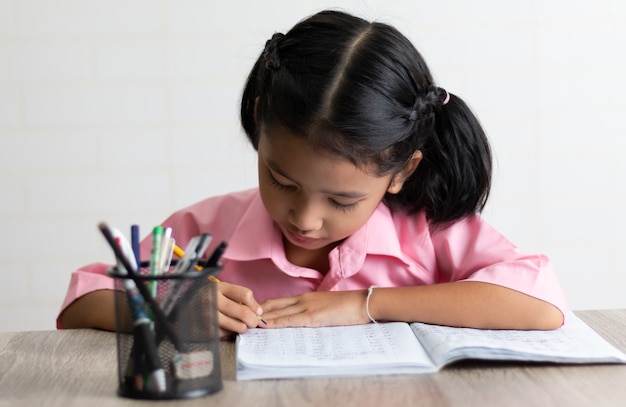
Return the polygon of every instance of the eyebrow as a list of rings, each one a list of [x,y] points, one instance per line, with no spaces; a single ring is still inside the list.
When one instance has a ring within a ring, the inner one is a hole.
[[[355,191],[342,191],[322,190],[321,192],[325,194],[342,197],[356,199],[364,198],[368,194]],[[270,160],[266,160],[266,165],[273,171],[277,173],[283,177],[297,184],[300,184],[295,180],[293,179],[280,168],[276,163]]]

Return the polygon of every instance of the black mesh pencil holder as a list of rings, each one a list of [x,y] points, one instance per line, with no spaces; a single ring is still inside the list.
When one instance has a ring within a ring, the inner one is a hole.
[[[200,271],[152,276],[143,273],[130,276],[113,266],[107,273],[114,278],[117,295],[115,302],[119,385],[118,392],[120,396],[141,399],[172,399],[193,398],[208,395],[222,389],[219,325],[217,319],[216,284],[208,280],[208,276],[217,274],[219,268],[205,268]]]

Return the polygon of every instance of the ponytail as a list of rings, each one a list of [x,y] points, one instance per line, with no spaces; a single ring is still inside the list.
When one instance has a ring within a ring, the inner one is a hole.
[[[452,222],[479,212],[484,208],[489,195],[491,184],[492,158],[488,139],[478,120],[463,100],[451,94],[448,102],[435,113],[434,122],[434,130],[425,141],[421,149],[423,158],[414,172],[397,195],[389,195],[386,199],[390,206],[402,208],[411,212],[423,209],[431,222],[438,225]]]

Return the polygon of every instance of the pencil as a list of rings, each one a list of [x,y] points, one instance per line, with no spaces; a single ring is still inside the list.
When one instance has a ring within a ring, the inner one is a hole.
[[[219,246],[215,250],[213,254],[207,263],[207,267],[214,267],[218,265],[219,258],[222,254],[226,247],[226,242],[221,242]],[[177,257],[182,258],[185,253],[183,249],[176,245],[174,245],[174,253]],[[222,282],[215,276],[211,274],[208,276],[208,280],[217,283]],[[257,317],[263,324],[267,325],[267,322],[260,316]],[[202,267],[196,264],[196,270],[201,271]],[[239,303],[242,304],[242,302]]]
[[[179,245],[174,244],[173,249],[174,254],[179,258],[183,258],[183,257],[185,254],[184,250],[178,246]],[[203,268],[199,265],[196,265],[195,268],[197,271],[201,271],[202,269]]]

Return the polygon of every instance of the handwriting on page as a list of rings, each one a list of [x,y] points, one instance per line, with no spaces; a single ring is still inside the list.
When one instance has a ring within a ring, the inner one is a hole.
[[[298,366],[304,363],[311,365],[322,365],[338,361],[344,364],[383,361],[391,359],[397,359],[402,353],[388,340],[395,335],[373,324],[368,325],[327,328],[319,328],[297,329],[288,328],[271,330],[261,329],[253,329],[240,337],[242,354],[237,355],[239,359],[247,363],[263,364],[272,365],[272,360],[280,360],[283,365],[287,363],[294,366]]]
[[[451,328],[440,326],[420,326],[416,324],[414,329],[418,336],[434,350],[437,348],[454,348],[462,346],[497,347],[507,346],[505,347],[524,348],[529,347],[529,350],[537,350],[538,347],[547,351],[554,350],[562,351],[565,347],[570,346],[571,338],[566,334],[554,334],[553,332],[547,333],[543,331],[506,331],[467,329]]]
[[[544,360],[552,360],[557,361],[561,359],[594,357],[594,351],[604,351],[606,346],[598,336],[587,326],[578,320],[571,318],[569,323],[559,329],[550,331],[485,330],[465,328],[455,328],[417,323],[411,324],[413,331],[436,363],[442,363],[461,358],[524,359],[524,355],[534,355],[533,360],[542,360],[541,354],[545,356]]]

